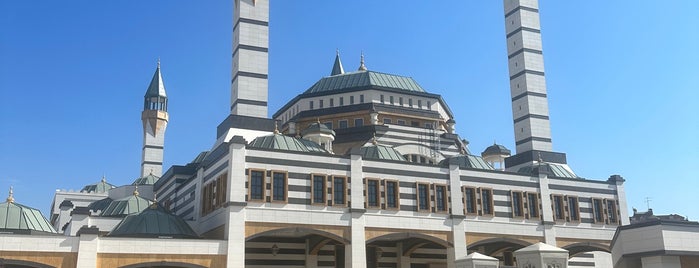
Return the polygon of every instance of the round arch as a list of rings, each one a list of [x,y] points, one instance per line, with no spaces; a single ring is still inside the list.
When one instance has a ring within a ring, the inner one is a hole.
[[[21,268],[54,268],[54,266],[52,266],[41,263],[29,261],[21,260],[10,259],[0,258],[0,267]]]
[[[512,249],[512,251],[531,245],[531,243],[526,241],[511,238],[502,237],[498,238],[492,238],[479,241],[467,246],[469,251],[473,250],[474,251],[482,247],[484,252],[480,252],[489,256],[496,254],[508,249]]]
[[[178,262],[173,262],[162,261],[158,262],[150,262],[134,264],[119,267],[122,268],[207,268],[204,266],[194,264]]]
[[[421,239],[446,247],[453,247],[453,243],[444,240],[436,237],[424,234],[412,232],[403,232],[399,233],[392,233],[378,236],[370,239],[366,241],[366,244],[370,244],[374,242],[381,241],[391,241],[408,239],[413,238]]]
[[[588,242],[582,242],[578,243],[574,243],[563,247],[563,248],[569,251],[569,257],[573,257],[578,254],[594,251],[600,251],[604,252],[611,253],[609,246],[600,243]]]
[[[291,227],[287,228],[282,228],[265,231],[254,234],[246,237],[246,241],[250,241],[257,238],[261,237],[270,236],[287,236],[292,235],[297,236],[316,235],[325,237],[334,240],[343,244],[349,244],[349,240],[335,234],[328,232],[320,230],[310,228],[300,227]]]

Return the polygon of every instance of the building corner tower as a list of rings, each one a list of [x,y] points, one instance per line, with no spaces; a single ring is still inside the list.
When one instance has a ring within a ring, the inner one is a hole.
[[[167,111],[168,102],[162,77],[160,67],[160,62],[158,61],[157,67],[149,86],[144,97],[144,108],[142,113],[143,131],[143,142],[141,168],[141,178],[151,174],[160,177],[162,173],[164,142],[165,133],[169,118]]]
[[[553,152],[549,119],[549,115],[540,25],[538,4],[538,0],[504,0],[505,23],[511,96],[512,100],[512,110],[516,149],[516,154],[504,161],[508,169],[532,163],[540,160],[562,164],[566,164],[565,154]]]
[[[268,110],[267,104],[268,98],[268,54],[269,32],[269,0],[234,0],[232,70],[231,93],[231,105],[230,110],[232,115],[246,116],[260,118],[267,118]]]

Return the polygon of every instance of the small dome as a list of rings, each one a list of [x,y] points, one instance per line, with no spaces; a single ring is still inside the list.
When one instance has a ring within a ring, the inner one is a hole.
[[[360,151],[363,159],[372,159],[385,160],[402,161],[407,162],[407,160],[400,152],[393,148],[385,145],[376,144],[362,147],[361,146]]]
[[[130,185],[152,185],[161,177],[156,176],[151,173],[149,175],[139,178],[138,178]]]
[[[39,210],[19,204],[15,202],[11,194],[6,202],[0,204],[0,233],[26,234],[45,233],[55,234],[57,233],[47,219],[43,216]]]
[[[122,220],[108,235],[114,237],[141,237],[156,238],[160,237],[175,238],[198,238],[198,236],[186,222],[177,216],[169,212],[161,206],[155,203],[138,214],[129,215]]]
[[[314,133],[328,134],[334,136],[335,136],[335,132],[331,129],[326,126],[326,125],[319,122],[316,122],[311,124],[308,128],[304,129],[301,133],[302,136],[306,136],[308,134],[316,134]]]
[[[102,210],[100,216],[112,217],[116,217],[128,215],[138,213],[144,210],[150,206],[153,202],[150,200],[140,197],[136,191],[133,195],[120,199],[110,202],[108,206]]]
[[[494,144],[486,148],[481,154],[483,157],[495,155],[509,156],[511,155],[511,151],[505,147],[494,143]]]
[[[270,149],[301,152],[329,153],[319,145],[311,141],[299,138],[291,137],[280,134],[271,134],[273,135],[264,136],[256,138],[247,145],[251,148]]]
[[[450,164],[458,164],[460,168],[480,169],[487,170],[494,170],[494,168],[482,158],[478,156],[472,155],[458,155],[442,160],[439,165],[446,166]]]
[[[90,210],[95,212],[98,211],[104,211],[113,201],[114,200],[108,197],[103,199],[95,201],[89,204],[88,207]]]
[[[89,193],[105,193],[109,191],[111,189],[117,187],[107,182],[106,181],[104,177],[103,177],[101,181],[94,184],[92,184],[84,186],[80,192]]]

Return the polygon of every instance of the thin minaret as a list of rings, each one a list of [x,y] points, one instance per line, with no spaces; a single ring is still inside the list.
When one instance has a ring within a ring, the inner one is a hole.
[[[268,84],[268,54],[269,32],[269,0],[234,0],[232,71],[231,92],[231,114],[263,118],[267,118]]]
[[[162,173],[164,142],[164,138],[167,125],[169,118],[167,113],[168,103],[160,68],[160,60],[158,60],[157,67],[149,86],[144,97],[144,108],[142,113],[143,131],[143,142],[141,168],[141,178],[151,174],[160,177]]]
[[[552,152],[552,147],[546,85],[545,80],[538,4],[538,0],[504,0],[504,7],[506,26],[508,60],[516,149],[517,154],[533,151],[541,151]]]

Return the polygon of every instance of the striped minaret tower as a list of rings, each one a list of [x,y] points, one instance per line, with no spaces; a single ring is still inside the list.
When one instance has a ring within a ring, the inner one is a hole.
[[[269,0],[234,0],[232,69],[231,100],[231,114],[261,118],[267,118],[268,82],[268,54],[269,32]]]
[[[141,168],[141,178],[151,174],[160,177],[162,174],[164,139],[165,133],[169,118],[167,110],[168,108],[168,99],[165,90],[160,68],[160,60],[158,60],[157,67],[144,97],[144,107],[142,112],[143,132],[143,142]]]
[[[505,161],[508,168],[522,164],[535,162],[541,158],[547,162],[566,163],[565,154],[553,152],[549,118],[549,114],[542,47],[539,13],[538,0],[504,0],[505,23],[512,106],[512,110],[516,150],[516,154]]]

